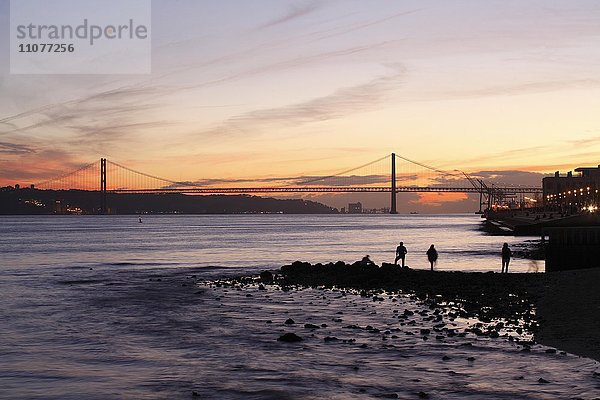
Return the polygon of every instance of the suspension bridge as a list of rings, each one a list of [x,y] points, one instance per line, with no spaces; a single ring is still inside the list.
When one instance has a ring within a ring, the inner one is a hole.
[[[100,192],[100,211],[105,214],[108,210],[107,193],[124,194],[165,194],[169,193],[192,194],[257,194],[280,193],[364,193],[385,192],[390,193],[390,213],[397,213],[397,193],[405,192],[420,193],[432,192],[441,193],[479,193],[480,212],[482,206],[490,207],[495,202],[508,197],[527,194],[538,195],[543,191],[540,187],[529,187],[506,184],[502,185],[493,185],[459,170],[445,171],[393,153],[360,166],[328,175],[317,175],[293,177],[279,177],[255,179],[206,179],[192,182],[188,181],[174,181],[135,170],[104,158],[53,178],[33,185],[40,190],[79,190]]]

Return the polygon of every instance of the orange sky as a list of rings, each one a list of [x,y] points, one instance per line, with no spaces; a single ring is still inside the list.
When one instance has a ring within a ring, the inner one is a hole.
[[[326,175],[365,163],[393,152],[446,170],[551,172],[600,163],[600,3],[593,1],[526,2],[434,1],[265,1],[248,2],[228,0],[220,3],[153,1],[152,48],[152,75],[9,75],[6,59],[0,62],[0,185],[35,183],[103,157],[145,172],[175,180],[262,178]],[[8,25],[8,1],[0,0],[0,26]],[[422,195],[417,202],[435,204],[442,200],[436,195]],[[443,204],[461,199],[459,195],[443,196]],[[7,48],[7,39],[1,38],[0,47]]]

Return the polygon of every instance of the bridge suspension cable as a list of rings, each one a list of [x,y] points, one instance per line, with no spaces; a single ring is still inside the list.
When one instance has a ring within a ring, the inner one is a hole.
[[[388,178],[390,173],[388,165],[378,169],[377,168],[371,169],[370,173],[366,175],[348,175],[348,174],[370,167],[372,167],[381,162],[389,159],[389,156],[385,156],[359,166],[341,171],[331,175],[320,176],[297,182],[292,182],[284,187],[289,187],[294,185],[299,186],[304,186],[319,182],[328,183],[333,186],[340,186],[345,183],[350,183],[351,179],[356,179],[352,184],[357,185],[362,184],[355,182],[357,178],[370,178],[370,182],[361,183],[364,185],[372,184],[378,182],[372,182],[378,178],[388,180]]]
[[[153,185],[155,189],[181,187],[194,187],[198,186],[188,182],[179,182],[138,171],[115,162],[107,160],[107,166],[109,170],[107,173],[109,176],[109,181],[113,180],[112,187],[114,188],[119,187],[133,189],[152,188]],[[158,182],[165,183],[159,187],[155,187]]]
[[[33,186],[40,189],[63,190],[70,190],[74,189],[85,190],[100,190],[99,171],[99,160],[82,166],[74,170],[35,184]]]
[[[442,174],[445,175],[456,176],[458,176],[463,172],[459,170],[453,170],[457,172],[450,172],[438,169],[438,168],[427,165],[410,159],[400,155],[396,154],[396,158],[398,158],[405,161],[422,167]]]

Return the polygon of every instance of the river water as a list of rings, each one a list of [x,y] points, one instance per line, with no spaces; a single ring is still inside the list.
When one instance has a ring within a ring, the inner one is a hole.
[[[195,281],[257,272],[298,260],[314,262],[355,261],[368,253],[375,262],[393,261],[395,245],[402,239],[408,249],[407,263],[413,268],[428,268],[425,252],[433,242],[440,252],[439,270],[498,271],[500,245],[506,240],[516,250],[526,238],[508,238],[487,235],[480,230],[481,218],[471,215],[352,216],[348,215],[290,216],[285,215],[181,216],[144,216],[142,224],[133,216],[72,216],[0,217],[0,398],[43,399],[182,398],[267,399],[374,398],[505,399],[600,398],[599,366],[597,362],[536,346],[526,353],[522,347],[501,337],[496,339],[422,334],[421,329],[433,329],[433,321],[417,313],[401,325],[396,317],[405,310],[423,311],[425,306],[405,296],[387,296],[381,302],[342,292],[307,289],[284,292],[272,286],[263,291],[254,286],[241,289],[217,287]],[[305,339],[298,343],[283,343],[276,340],[284,332],[294,332]],[[531,261],[515,258],[511,264],[512,271],[527,271]],[[458,330],[477,321],[445,321]],[[306,323],[327,325],[316,330],[303,327]],[[351,326],[374,326],[376,330],[355,329]],[[296,322],[292,325],[283,323],[290,317]]]

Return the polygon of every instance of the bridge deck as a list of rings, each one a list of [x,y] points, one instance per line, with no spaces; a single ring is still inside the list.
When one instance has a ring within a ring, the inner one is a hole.
[[[191,194],[195,193],[200,194],[237,194],[260,193],[315,193],[336,192],[340,193],[347,192],[386,192],[391,193],[391,187],[273,187],[271,188],[179,188],[157,189],[116,189],[108,190],[108,192],[125,194],[130,193],[184,193]],[[482,189],[473,187],[431,187],[404,186],[395,188],[397,193],[406,192],[420,193],[425,192],[475,193],[481,193]],[[519,194],[542,193],[542,188],[536,187],[494,187],[494,193],[511,194]],[[485,189],[483,193],[488,193]]]

